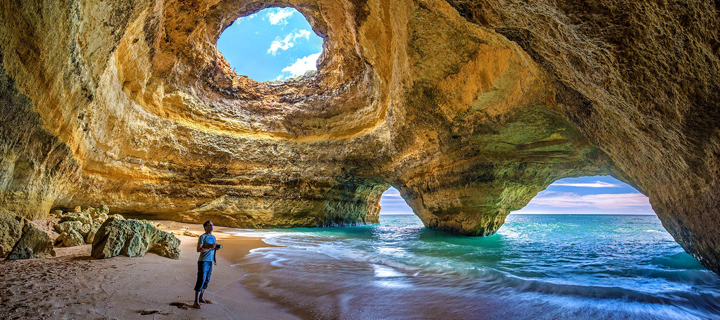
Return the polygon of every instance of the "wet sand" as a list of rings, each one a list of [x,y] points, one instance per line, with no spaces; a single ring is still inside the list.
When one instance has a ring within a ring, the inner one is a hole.
[[[214,303],[203,305],[201,310],[190,308],[194,297],[193,287],[196,279],[198,253],[194,250],[198,238],[178,236],[181,241],[181,259],[173,260],[148,253],[144,257],[132,258],[121,256],[100,260],[90,257],[91,245],[68,248],[56,248],[57,257],[48,259],[0,261],[0,319],[167,319],[298,319],[273,303],[256,298],[239,283],[244,270],[231,266],[254,248],[269,246],[257,238],[236,237],[220,232],[225,228],[219,227],[214,234],[224,246],[219,252],[217,262],[205,297]],[[172,228],[178,230],[183,226],[188,226],[191,231],[202,234],[202,225],[172,223]],[[170,221],[158,221],[167,226],[171,225]]]

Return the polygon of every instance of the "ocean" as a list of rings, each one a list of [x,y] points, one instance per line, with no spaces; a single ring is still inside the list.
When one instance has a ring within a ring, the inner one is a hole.
[[[233,265],[247,272],[240,282],[260,298],[272,301],[302,318],[317,319],[720,319],[720,277],[704,268],[680,247],[664,229],[655,215],[509,215],[497,234],[487,237],[466,237],[426,229],[415,215],[384,215],[378,224],[357,227],[267,230],[237,230],[237,236],[263,236],[265,242],[275,246],[256,249]]]

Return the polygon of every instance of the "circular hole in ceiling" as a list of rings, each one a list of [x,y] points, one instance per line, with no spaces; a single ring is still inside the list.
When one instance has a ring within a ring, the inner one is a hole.
[[[302,76],[312,76],[317,70],[316,63],[323,50],[323,40],[313,31],[305,17],[294,8],[269,8],[250,15],[239,18],[226,28],[220,36],[217,43],[217,48],[231,66],[236,74],[245,75],[259,82],[276,81],[283,81]]]

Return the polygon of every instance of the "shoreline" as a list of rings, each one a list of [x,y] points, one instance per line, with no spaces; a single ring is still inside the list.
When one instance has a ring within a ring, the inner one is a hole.
[[[172,319],[299,319],[288,311],[273,303],[259,298],[243,287],[240,280],[248,271],[232,266],[253,249],[271,246],[263,242],[261,237],[238,237],[221,231],[234,228],[217,227],[213,233],[220,243],[233,243],[218,252],[216,265],[205,297],[214,303],[203,304],[201,310],[191,308],[194,296],[193,288],[197,272],[195,245],[198,238],[186,236],[176,236],[180,241],[181,256],[179,260],[173,260],[150,253],[142,257],[133,258],[122,256],[105,259],[90,258],[91,245],[55,248],[57,256],[53,258],[5,261],[0,261],[0,271],[3,275],[0,285],[0,318],[71,319]],[[178,230],[185,225],[193,232],[202,234],[202,224],[194,224],[152,220],[164,224],[163,231]]]

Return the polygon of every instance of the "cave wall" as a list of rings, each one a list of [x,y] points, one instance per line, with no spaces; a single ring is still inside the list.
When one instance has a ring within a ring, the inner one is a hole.
[[[627,2],[601,1],[526,2],[522,1],[467,1],[449,0],[467,20],[494,30],[519,44],[557,80],[556,98],[568,119],[579,128],[590,141],[607,153],[615,165],[630,177],[633,184],[647,195],[664,226],[684,248],[706,266],[717,272],[720,263],[720,153],[720,14],[718,1],[639,1]]]
[[[112,211],[149,217],[198,222],[211,218],[220,224],[244,227],[327,226],[377,222],[380,194],[393,184],[427,227],[468,235],[493,235],[511,211],[522,208],[540,191],[561,177],[611,173],[646,193],[666,228],[686,250],[715,272],[720,264],[718,191],[720,136],[718,37],[718,8],[710,2],[553,2],[428,0],[126,1],[75,1],[57,2],[25,1],[2,4],[0,30],[2,101],[0,189],[0,206],[27,217],[43,217],[50,208],[107,204]],[[234,72],[214,46],[220,34],[234,19],[273,6],[292,6],[299,10],[325,42],[316,75],[278,83],[260,83]]]
[[[0,207],[24,217],[34,219],[46,216],[57,198],[66,196],[63,186],[71,185],[80,180],[80,166],[74,158],[70,149],[66,144],[43,128],[43,124],[28,97],[17,91],[15,83],[7,74],[4,68],[0,65],[0,124],[0,172]],[[3,55],[0,50],[0,61]]]

